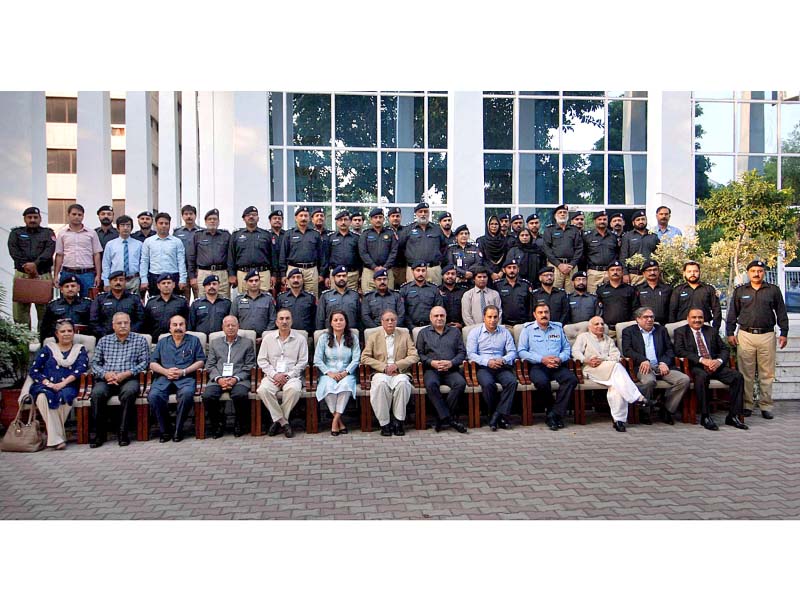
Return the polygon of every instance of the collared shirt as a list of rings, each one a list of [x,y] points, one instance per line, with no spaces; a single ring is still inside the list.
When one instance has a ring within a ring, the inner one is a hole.
[[[643,257],[643,261],[649,260],[659,243],[659,238],[653,233],[646,230],[642,233],[636,230],[632,230],[623,235],[620,247],[619,261],[623,264],[623,270],[625,274],[633,273],[636,274],[640,273],[641,265],[634,267],[629,267],[626,261],[634,255],[639,254]]]
[[[410,226],[405,228],[399,237],[399,249],[398,254],[403,254],[409,265],[417,261],[422,261],[429,264],[441,265],[449,242],[443,237],[441,229],[436,225],[429,222],[424,230],[417,222]]]
[[[395,364],[395,333],[387,334],[384,332],[385,341],[387,352],[387,364]]]
[[[534,364],[541,363],[543,358],[547,356],[557,356],[563,364],[571,358],[571,348],[563,329],[559,323],[549,322],[547,327],[543,330],[535,320],[524,328],[520,336],[519,347],[519,358]]]
[[[388,269],[394,267],[396,261],[398,249],[398,244],[397,237],[392,229],[387,227],[383,227],[378,231],[371,227],[361,234],[358,241],[359,254],[361,259],[366,267],[373,269],[377,266],[382,266]]]
[[[381,316],[385,310],[391,310],[395,312],[397,316],[397,323],[402,325],[405,320],[405,308],[403,300],[398,291],[388,290],[386,294],[380,294],[377,290],[373,290],[364,295],[361,304],[361,321],[364,328],[372,328],[381,326]]]
[[[532,291],[531,304],[532,310],[534,310],[539,301],[544,301],[548,306],[550,310],[550,318],[551,322],[565,323],[569,319],[570,313],[569,299],[567,293],[561,288],[552,287],[550,293],[541,287]]]
[[[267,377],[271,378],[278,373],[277,366],[285,367],[284,372],[288,373],[289,378],[301,378],[308,363],[308,345],[304,338],[295,330],[291,330],[286,340],[280,340],[280,332],[276,330],[264,333],[258,356],[257,363]]]
[[[469,332],[466,349],[468,359],[486,368],[490,359],[501,358],[506,365],[512,365],[517,356],[513,335],[504,327],[498,326],[493,333],[488,331],[486,325],[482,324]]]
[[[530,320],[531,316],[530,300],[532,289],[531,283],[527,279],[517,278],[513,286],[506,277],[494,283],[501,300],[503,323],[512,325],[525,323]]]
[[[90,311],[92,301],[87,298],[77,297],[70,303],[63,296],[48,303],[45,310],[43,317],[40,323],[40,342],[49,337],[54,336],[55,328],[55,324],[58,319],[67,318],[71,320],[76,325],[81,325],[90,326]]]
[[[349,272],[357,271],[362,268],[362,263],[359,252],[359,244],[360,238],[359,234],[348,231],[344,236],[338,230],[329,234],[326,239],[326,262],[331,269],[336,266],[341,265],[345,266]]]
[[[647,281],[635,286],[636,292],[636,296],[634,302],[634,312],[637,308],[644,307],[650,308],[653,311],[656,322],[662,324],[670,323],[669,307],[672,291],[672,287],[666,283],[658,282],[656,286],[652,288]]]
[[[256,267],[259,271],[270,270],[272,275],[277,266],[276,247],[273,243],[273,235],[268,231],[257,227],[252,231],[245,228],[240,229],[231,235],[227,262],[228,274],[232,276],[236,275],[238,270],[248,270]]]
[[[187,273],[184,244],[177,238],[169,235],[163,238],[159,236],[152,236],[145,241],[142,250],[140,266],[140,277],[142,282],[146,282],[148,273],[160,274],[165,273],[179,273],[179,283],[187,283]]]
[[[189,330],[200,332],[207,334],[222,330],[222,322],[225,316],[230,315],[231,305],[231,301],[226,298],[218,296],[214,302],[210,301],[208,296],[193,302],[190,308],[189,325]]]
[[[288,266],[305,265],[312,264],[323,271],[327,268],[327,264],[322,239],[319,232],[310,227],[303,233],[297,228],[291,228],[284,236],[280,245],[279,270],[282,276],[286,273]]]
[[[276,305],[276,309],[285,308],[289,309],[292,315],[292,324],[294,329],[299,330],[304,330],[311,334],[315,330],[316,320],[317,299],[314,295],[302,289],[296,297],[291,289],[278,295]]]
[[[50,273],[53,265],[53,258],[55,250],[56,236],[52,229],[45,227],[28,228],[24,227],[15,227],[10,232],[8,238],[8,249],[17,271],[22,271],[24,263],[35,262],[38,274]]]
[[[466,352],[461,331],[457,328],[446,325],[443,331],[440,335],[432,325],[424,328],[418,333],[416,344],[420,358],[425,368],[431,369],[431,360],[447,360],[453,363],[452,371],[457,370],[466,358]]]
[[[483,322],[483,310],[485,306],[496,306],[499,310],[500,323],[502,323],[503,314],[502,309],[502,301],[498,292],[487,287],[481,290],[477,287],[473,287],[464,294],[462,298],[462,317],[465,325],[474,325]]]
[[[476,264],[483,264],[483,256],[477,244],[469,242],[462,248],[458,243],[453,243],[449,244],[446,254],[445,263],[455,265],[458,277],[464,278],[467,272],[472,270]]]
[[[189,247],[192,243],[193,238],[195,234],[204,230],[204,229],[196,225],[191,229],[187,228],[185,225],[174,229],[172,235],[180,240],[183,244],[188,256],[188,251]]]
[[[317,305],[316,318],[316,326],[317,330],[326,329],[329,315],[335,310],[343,310],[346,314],[350,328],[360,328],[361,308],[361,303],[359,295],[356,291],[346,288],[344,293],[340,293],[337,287],[336,289],[326,290],[321,294]]]
[[[94,254],[103,252],[103,250],[96,232],[83,226],[81,230],[76,232],[66,226],[58,232],[55,245],[55,254],[63,254],[62,269],[66,270],[70,268],[85,269],[94,267]]]
[[[663,241],[671,239],[674,237],[683,235],[681,230],[679,228],[669,225],[668,224],[666,230],[661,230],[660,226],[656,229],[655,233],[659,239],[659,241]]]
[[[411,281],[402,285],[399,292],[404,303],[405,309],[405,321],[404,325],[411,331],[415,326],[424,326],[430,322],[429,318],[430,310],[435,306],[443,306],[443,299],[438,287],[430,283],[426,282],[421,286],[417,285],[415,281]]]
[[[582,260],[584,250],[583,235],[579,229],[569,224],[563,229],[559,226],[555,224],[546,226],[543,235],[544,246],[543,249],[548,261],[555,266],[565,263],[575,266]]]
[[[102,337],[96,346],[91,365],[92,373],[99,378],[103,378],[106,372],[118,372],[131,371],[134,377],[147,370],[150,360],[150,349],[146,339],[139,334],[131,332],[125,340],[121,341],[116,334],[110,334]]]
[[[125,239],[118,237],[108,242],[105,247],[102,262],[102,278],[105,286],[110,284],[108,280],[110,273],[117,271],[121,271],[125,272],[126,277],[139,276],[140,270],[141,255],[143,244],[138,240],[129,237]],[[128,271],[124,270],[124,248],[127,242],[128,249]]]
[[[104,231],[102,227],[94,228],[104,252],[108,242],[119,237],[119,233],[117,229],[112,226],[108,231]]]
[[[577,323],[590,320],[592,317],[600,314],[600,306],[596,295],[588,293],[583,293],[573,292],[568,294],[569,312],[569,316],[566,321],[569,323]]]
[[[191,243],[187,246],[187,261],[188,275],[190,279],[198,277],[198,269],[208,270],[209,267],[215,267],[215,270],[228,270],[228,257],[231,235],[227,230],[217,229],[213,234],[207,230],[198,231],[192,235]]]
[[[618,258],[619,252],[619,238],[609,230],[606,230],[606,235],[601,235],[596,229],[583,234],[584,254],[587,261],[589,269],[596,270],[606,270],[609,264]]]
[[[631,285],[623,283],[615,287],[610,282],[598,286],[597,291],[597,297],[602,309],[603,318],[611,329],[618,323],[633,320],[634,303],[636,295],[636,290]]]
[[[275,328],[276,314],[275,304],[272,295],[259,292],[259,294],[254,298],[248,293],[238,295],[232,304],[230,314],[239,318],[240,329],[248,329],[256,331],[257,336],[261,336],[265,330],[271,330]]]
[[[700,345],[698,341],[698,333],[702,339],[705,346],[706,353],[707,353],[709,358],[716,360],[721,364],[725,364],[723,360],[719,358],[714,358],[711,353],[709,342],[705,337],[702,332],[702,327],[696,330],[689,326],[697,351],[698,356],[702,359],[703,357],[703,353],[701,350]],[[717,332],[712,330],[710,333],[712,335],[718,335]]]
[[[149,299],[144,310],[144,320],[141,329],[141,333],[146,333],[151,335],[155,342],[161,334],[169,332],[169,321],[173,315],[179,314],[184,317],[188,324],[189,316],[189,307],[187,302],[184,297],[172,294],[166,302],[160,294]]]
[[[442,298],[443,306],[446,311],[446,318],[448,323],[459,323],[463,325],[463,319],[461,307],[461,301],[464,295],[469,288],[465,283],[457,283],[451,291],[445,284],[440,285],[439,288]]]
[[[143,244],[146,239],[155,235],[156,235],[156,231],[152,228],[151,228],[146,236],[141,229],[136,231],[131,234],[131,238],[141,241]]]
[[[132,332],[140,332],[144,318],[144,307],[138,295],[132,294],[124,289],[122,294],[118,300],[111,291],[99,294],[91,303],[90,314],[90,322],[93,333],[98,339],[113,333],[113,315],[119,312],[126,312],[130,317]]]
[[[758,291],[749,282],[735,288],[728,310],[726,322],[726,328],[728,337],[734,335],[737,322],[741,327],[761,329],[765,331],[773,331],[776,321],[780,329],[779,336],[788,336],[789,320],[782,292],[779,287],[763,281]]]
[[[186,334],[180,345],[176,345],[172,335],[159,340],[151,357],[151,362],[155,362],[167,369],[171,368],[186,369],[194,363],[198,361],[205,362],[206,357],[199,339],[192,335]],[[194,377],[193,372],[191,375],[187,374],[187,377]]]
[[[650,330],[649,332],[639,327],[641,333],[644,341],[645,353],[652,367],[656,367],[658,365],[658,361],[653,336],[655,329]]]
[[[670,322],[676,322],[687,318],[689,310],[693,308],[701,308],[704,313],[704,320],[712,323],[715,330],[719,331],[722,323],[721,308],[716,289],[711,285],[701,282],[694,288],[687,282],[676,286],[671,293],[670,304]]]

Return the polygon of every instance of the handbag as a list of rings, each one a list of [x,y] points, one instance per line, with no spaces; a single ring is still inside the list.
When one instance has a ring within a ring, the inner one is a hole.
[[[14,278],[13,285],[12,302],[28,304],[46,304],[53,299],[53,280],[25,278]]]
[[[46,438],[45,434],[41,429],[40,424],[36,417],[37,410],[35,405],[32,401],[29,411],[28,422],[24,422],[21,415],[25,407],[25,402],[20,402],[19,408],[16,416],[0,442],[0,451],[9,452],[36,452],[44,449],[46,445]]]

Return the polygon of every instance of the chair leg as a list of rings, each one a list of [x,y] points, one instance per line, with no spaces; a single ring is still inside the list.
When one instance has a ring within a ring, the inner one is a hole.
[[[372,432],[372,425],[373,415],[370,402],[368,397],[361,397],[361,428],[362,432]]]
[[[145,404],[136,404],[137,416],[137,441],[149,441],[149,405]]]
[[[575,404],[574,417],[573,419],[575,424],[584,425],[586,424],[585,406],[585,390],[577,390],[575,394],[575,398],[574,400]]]
[[[306,432],[316,434],[319,430],[319,425],[318,402],[314,396],[306,397]]]
[[[426,405],[427,394],[424,391],[419,393],[415,394],[415,428],[418,430],[425,430],[427,426]]]
[[[88,443],[88,407],[82,406],[75,409],[77,429],[77,444],[84,444]]]
[[[635,404],[629,405],[628,418],[628,424],[639,424],[639,406]]]
[[[532,395],[531,390],[524,390],[522,393],[523,419],[522,425],[527,426],[533,425]]]
[[[472,391],[469,395],[468,402],[469,422],[468,424],[470,428],[480,428],[481,425],[480,420],[480,412],[479,395]]]
[[[263,435],[262,428],[262,403],[259,398],[251,399],[251,436],[257,437]]]
[[[195,402],[194,407],[195,417],[196,439],[204,440],[206,436],[205,429],[205,409],[204,405],[201,400],[200,402]]]

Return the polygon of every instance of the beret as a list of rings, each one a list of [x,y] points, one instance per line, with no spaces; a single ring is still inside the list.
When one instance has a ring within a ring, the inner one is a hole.
[[[108,277],[109,281],[115,278],[120,276],[125,277],[125,272],[121,270],[117,270],[112,272],[111,272]]]
[[[304,206],[298,206],[295,210],[294,215],[296,216],[301,212],[308,212],[308,208]]]
[[[243,218],[249,214],[254,212],[258,215],[258,209],[254,206],[247,206],[249,207],[245,208],[242,214],[242,218]]]
[[[373,278],[375,279],[381,277],[388,277],[388,274],[386,269],[378,269],[374,271]]]
[[[427,263],[424,261],[417,260],[410,264],[411,268],[423,267],[427,267]]]
[[[62,286],[68,283],[80,283],[76,275],[70,274],[65,274],[67,275],[62,275],[59,281],[59,286]]]
[[[609,263],[607,268],[618,267],[623,267],[622,263],[620,261],[616,260],[615,260],[610,263]]]
[[[346,210],[337,213],[335,219],[338,220],[342,218],[349,217],[350,217],[350,213]]]
[[[514,258],[508,257],[504,262],[502,266],[504,268],[511,265],[519,265],[518,261]]]
[[[371,218],[375,216],[383,216],[383,210],[380,208],[378,208],[377,207],[372,209],[369,213],[369,217]]]
[[[583,211],[577,210],[579,211],[575,211],[572,215],[571,218],[573,218],[573,219],[580,216],[584,216],[584,215]]]
[[[645,270],[654,267],[659,267],[659,263],[655,260],[654,259],[650,259],[646,261],[645,261],[640,269]]]
[[[401,209],[398,207],[394,207],[389,209],[387,214],[390,215],[397,214],[401,214]]]
[[[32,206],[25,209],[21,215],[26,216],[30,214],[40,215],[40,209]]]
[[[302,275],[302,270],[298,268],[294,268],[287,273],[287,278],[296,275]]]
[[[588,274],[584,271],[577,271],[572,275],[571,279],[574,281],[577,277],[582,277],[586,278]]]
[[[260,272],[256,269],[252,269],[247,272],[247,273],[245,277],[245,281],[246,281],[254,277],[259,276],[260,278]]]
[[[343,273],[347,274],[347,269],[346,267],[342,265],[338,265],[332,269],[331,274],[333,276]]]
[[[554,209],[554,213],[562,210],[567,211],[569,211],[568,205],[564,204],[558,206]]]
[[[538,275],[549,272],[553,273],[555,271],[554,267],[550,266],[546,266],[541,268],[540,268],[538,272]]]
[[[503,213],[498,216],[499,221],[500,220],[509,220],[510,218],[510,214],[508,213]]]
[[[640,217],[646,217],[646,212],[643,210],[637,210],[632,214],[631,221],[632,221]]]
[[[109,205],[101,205],[97,210],[97,212],[98,216],[100,212],[105,211],[113,211],[113,207]]]
[[[522,214],[516,214],[511,217],[511,221],[513,222],[519,220],[524,220],[524,218]]]
[[[600,217],[607,217],[608,215],[606,211],[604,210],[603,210],[593,214],[593,220],[595,220],[599,218]]]
[[[352,212],[350,216],[353,218],[359,217],[363,218],[363,213],[360,211],[354,211],[356,212]]]
[[[420,202],[415,206],[414,210],[415,214],[418,210],[429,209],[429,204],[426,202]]]
[[[214,274],[211,274],[204,278],[203,283],[204,286],[208,285],[211,283],[220,281],[218,276]]]
[[[618,218],[622,218],[624,221],[624,217],[623,213],[619,212],[615,213],[613,213],[609,215],[609,220],[611,220],[618,217]]]
[[[438,221],[439,222],[446,218],[452,218],[452,217],[451,213],[447,212],[445,212],[439,216]]]
[[[466,224],[462,224],[455,229],[454,232],[457,235],[461,233],[462,231],[466,231],[469,232],[468,226]]]
[[[526,222],[530,222],[536,220],[538,220],[540,217],[535,212],[527,217]]]
[[[450,264],[449,264],[442,268],[442,274],[443,274],[451,270],[456,271],[456,267],[454,265]]]
[[[157,283],[161,283],[162,281],[169,280],[173,280],[171,275],[167,273],[163,273],[157,276]]]
[[[747,270],[754,267],[760,267],[764,269],[768,268],[767,267],[766,265],[763,261],[759,260],[754,260],[747,264]]]
[[[137,216],[137,218],[145,216],[148,217],[152,218],[153,217],[153,213],[150,211],[141,211]]]
[[[283,213],[282,210],[273,210],[268,216],[269,220],[270,219],[274,216],[278,216],[283,217]]]
[[[215,208],[208,211],[205,214],[204,218],[207,219],[211,216],[219,216],[219,210]]]
[[[318,207],[319,208],[315,208],[311,213],[311,217],[312,216],[316,214],[323,214],[324,216],[324,211],[323,209]]]

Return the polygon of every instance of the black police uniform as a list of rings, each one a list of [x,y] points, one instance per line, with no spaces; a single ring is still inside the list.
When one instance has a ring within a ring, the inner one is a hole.
[[[206,297],[194,301],[190,307],[189,326],[189,330],[204,333],[208,335],[213,332],[222,331],[222,323],[224,318],[230,314],[231,306],[231,300],[218,296],[213,303]]]
[[[398,268],[406,268],[409,264],[405,255],[401,250],[400,241],[406,229],[407,229],[411,226],[400,224],[397,228],[389,227],[385,228],[394,232],[398,247],[395,263],[394,263],[393,267]]]
[[[241,329],[255,330],[258,338],[262,335],[265,330],[272,330],[276,328],[276,310],[274,301],[272,295],[261,292],[254,298],[247,293],[238,295],[232,305],[230,313],[238,318]]]
[[[361,313],[360,298],[358,293],[350,289],[345,288],[345,294],[338,293],[338,289],[334,288],[323,292],[320,296],[317,308],[316,321],[316,330],[327,329],[328,318],[334,310],[342,310],[347,315],[349,327],[360,329],[360,319]]]
[[[39,338],[42,343],[45,338],[54,336],[55,326],[55,322],[59,319],[66,318],[72,320],[73,324],[78,325],[84,325],[89,329],[91,324],[90,317],[91,299],[80,297],[76,297],[72,303],[68,302],[65,298],[62,297],[51,301],[47,305],[40,326]]]
[[[295,296],[291,290],[281,293],[277,297],[277,309],[285,308],[289,309],[292,315],[292,328],[298,330],[303,330],[309,333],[310,335],[314,333],[316,322],[316,297],[312,294],[301,289],[300,294]]]
[[[773,333],[776,320],[780,330],[779,335],[784,337],[788,336],[789,320],[782,292],[779,287],[763,281],[759,290],[754,289],[750,283],[737,286],[734,290],[726,318],[726,328],[727,336],[734,336],[737,322],[741,329],[752,333]]]
[[[603,318],[607,325],[612,329],[620,322],[624,322],[633,320],[633,314],[636,291],[634,287],[628,284],[623,283],[616,287],[612,286],[610,282],[598,286],[597,291],[597,296],[601,306]]]
[[[689,310],[693,308],[701,308],[704,313],[704,321],[712,323],[715,330],[719,331],[722,321],[720,303],[715,288],[700,281],[698,287],[693,289],[688,283],[677,285],[672,292],[670,302],[670,322],[675,322],[687,319]]]
[[[344,236],[338,231],[328,234],[326,246],[327,250],[327,257],[325,261],[329,268],[342,265],[345,266],[348,272],[360,271],[362,267],[362,263],[359,251],[360,234],[348,231]],[[329,275],[326,271],[325,276]]]
[[[164,333],[169,333],[169,321],[171,317],[177,314],[183,316],[186,320],[188,326],[189,316],[189,306],[185,298],[178,295],[172,294],[167,302],[160,294],[149,299],[144,309],[144,318],[140,333],[151,334],[153,343],[157,343],[159,336]]]
[[[403,300],[399,292],[389,289],[386,294],[382,295],[376,290],[371,291],[364,295],[361,305],[361,319],[364,329],[372,328],[381,326],[381,316],[385,310],[393,310],[397,315],[397,323],[402,324],[405,319],[405,308]]]
[[[494,283],[494,288],[500,295],[502,311],[503,325],[513,325],[522,324],[531,321],[531,307],[530,302],[533,289],[531,284],[527,279],[521,278],[516,279],[515,285],[511,285],[506,277]]]
[[[465,293],[470,287],[464,283],[456,283],[451,291],[444,283],[438,287],[442,296],[443,306],[446,311],[446,317],[447,323],[458,323],[464,325],[461,305],[461,301]]]
[[[642,255],[644,261],[649,260],[659,243],[659,240],[656,234],[645,230],[644,235],[635,230],[623,234],[620,246],[619,260],[623,265],[624,273],[629,274],[640,274],[642,270],[638,267],[628,267],[625,262],[631,257],[637,254]]]
[[[654,314],[654,320],[658,323],[663,325],[671,322],[669,315],[669,308],[671,296],[673,289],[670,285],[659,281],[657,285],[653,288],[646,282],[636,285],[635,288],[637,293],[634,305],[634,311],[641,307],[646,307],[651,309]]]
[[[600,308],[597,296],[587,292],[582,294],[577,292],[568,293],[569,316],[566,323],[577,323],[587,321],[600,314]]]
[[[551,293],[549,293],[541,287],[533,290],[531,297],[531,306],[533,311],[540,301],[544,301],[548,306],[550,310],[550,320],[556,322],[564,324],[569,317],[569,306],[567,294],[564,289],[553,287]]]
[[[619,259],[619,240],[617,236],[611,232],[607,230],[605,235],[600,235],[595,229],[585,233],[583,237],[584,249],[584,254],[588,269],[599,271],[606,271],[609,264]]]
[[[144,309],[139,296],[124,290],[119,299],[111,291],[101,293],[91,302],[90,317],[91,330],[97,339],[114,333],[112,324],[114,314],[121,312],[127,313],[130,317],[131,325],[131,331],[139,333],[142,327],[144,318]]]
[[[403,230],[399,240],[400,253],[403,254],[408,264],[413,264],[417,262],[423,262],[429,267],[442,265],[447,247],[447,243],[439,227],[430,223],[424,230],[419,224],[415,223]]]
[[[579,264],[582,258],[584,246],[582,233],[579,229],[569,224],[562,230],[557,224],[550,224],[545,229],[543,235],[543,249],[548,261],[553,265],[557,267],[563,263],[568,263],[574,267]]]
[[[219,229],[213,234],[204,229],[193,234],[187,249],[187,269],[189,279],[197,279],[199,270],[213,271],[220,270],[228,271],[228,258],[231,238],[231,234],[227,230]]]
[[[117,229],[112,226],[106,233],[101,226],[94,229],[97,234],[101,245],[104,250],[108,242],[119,237],[119,233]]]
[[[188,273],[188,259],[194,236],[205,229],[196,226],[192,229],[188,229],[185,225],[174,229],[172,235],[180,240],[184,246],[187,271]]]
[[[44,227],[29,228],[23,226],[10,229],[8,240],[8,249],[16,270],[23,273],[23,264],[34,261],[39,275],[50,273],[52,269],[56,237],[52,228]]]
[[[363,263],[366,267],[374,270],[376,266],[382,266],[388,270],[395,266],[398,256],[398,243],[396,234],[391,228],[383,227],[377,233],[374,228],[370,227],[359,236],[358,245],[359,255]]]
[[[415,327],[422,326],[430,324],[430,310],[435,306],[443,306],[443,299],[438,287],[426,281],[421,287],[414,281],[404,283],[401,287],[399,292],[404,303],[406,312],[405,319],[405,326],[411,331]]]
[[[280,248],[278,269],[281,277],[285,277],[288,265],[305,269],[318,268],[319,274],[323,274],[327,269],[327,265],[323,251],[323,242],[319,232],[309,227],[304,233],[297,228],[291,228],[284,236]]]
[[[483,257],[477,244],[469,242],[463,248],[457,243],[451,243],[447,249],[444,262],[448,265],[454,265],[459,278],[464,279],[466,271],[471,271],[475,266],[484,264]]]
[[[269,270],[271,275],[275,274],[277,265],[275,261],[271,237],[267,231],[258,227],[251,231],[246,228],[239,229],[231,236],[227,262],[228,276],[236,276],[237,271],[249,271],[253,269],[260,271]]]
[[[151,228],[149,234],[145,235],[141,230],[136,231],[131,234],[131,238],[136,239],[143,243],[144,243],[146,239],[157,234],[154,228]]]

